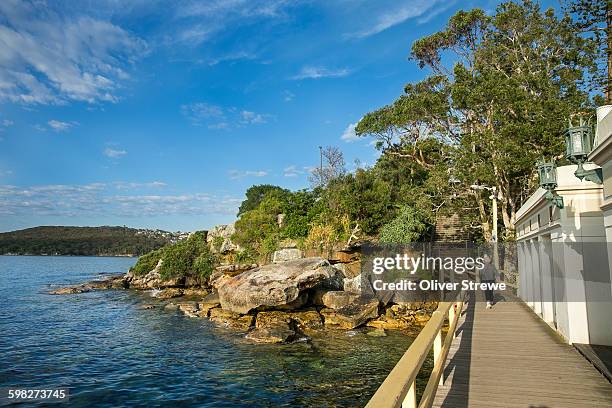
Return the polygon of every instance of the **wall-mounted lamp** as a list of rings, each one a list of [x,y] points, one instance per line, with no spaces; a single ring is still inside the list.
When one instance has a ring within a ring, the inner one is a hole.
[[[575,176],[581,180],[587,180],[599,184],[603,184],[602,172],[601,168],[585,170],[583,165],[587,160],[587,155],[591,152],[593,143],[593,129],[589,121],[585,121],[581,116],[578,125],[574,127],[570,119],[570,125],[565,133],[566,153],[566,158],[578,165]]]
[[[559,208],[564,208],[563,198],[556,193],[555,190],[557,186],[556,165],[554,161],[546,161],[543,159],[537,163],[537,166],[540,186],[547,191],[544,198]]]

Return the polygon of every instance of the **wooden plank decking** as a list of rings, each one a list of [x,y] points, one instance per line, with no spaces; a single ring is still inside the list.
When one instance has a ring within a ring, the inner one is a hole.
[[[448,408],[494,407],[557,408],[583,408],[612,407],[612,384],[570,345],[566,344],[521,301],[498,302],[491,310],[485,310],[485,303],[471,300],[467,305],[446,363],[444,385],[439,387],[433,406]]]

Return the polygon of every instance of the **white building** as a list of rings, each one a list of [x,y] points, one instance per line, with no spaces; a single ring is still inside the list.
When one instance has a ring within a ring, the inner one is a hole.
[[[545,198],[546,190],[539,188],[517,212],[517,236],[519,271],[519,296],[545,321],[570,343],[612,345],[612,254],[610,248],[612,241],[612,105],[598,109],[598,123],[593,150],[587,158],[595,164],[585,164],[584,168],[588,170],[600,166],[603,170],[603,185],[588,181],[581,181],[574,175],[577,165],[557,167],[557,186],[554,192],[563,198],[563,208],[559,208]]]

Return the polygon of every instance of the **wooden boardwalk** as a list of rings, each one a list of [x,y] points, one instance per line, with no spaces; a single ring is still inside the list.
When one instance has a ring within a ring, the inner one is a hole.
[[[491,310],[486,310],[484,302],[476,302],[472,300],[466,305],[457,330],[457,338],[453,341],[446,364],[444,385],[439,387],[433,406],[448,408],[482,407],[487,408],[503,407],[548,408],[581,408],[612,407],[612,384],[570,345],[566,344],[521,301],[498,302]]]

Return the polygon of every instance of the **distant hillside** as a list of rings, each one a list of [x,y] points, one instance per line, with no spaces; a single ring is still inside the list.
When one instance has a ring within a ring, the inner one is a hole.
[[[110,255],[115,256],[140,255],[174,242],[186,235],[158,230],[151,230],[104,226],[97,227],[42,226],[12,232],[0,233],[0,254],[27,255],[72,255],[93,256]]]

